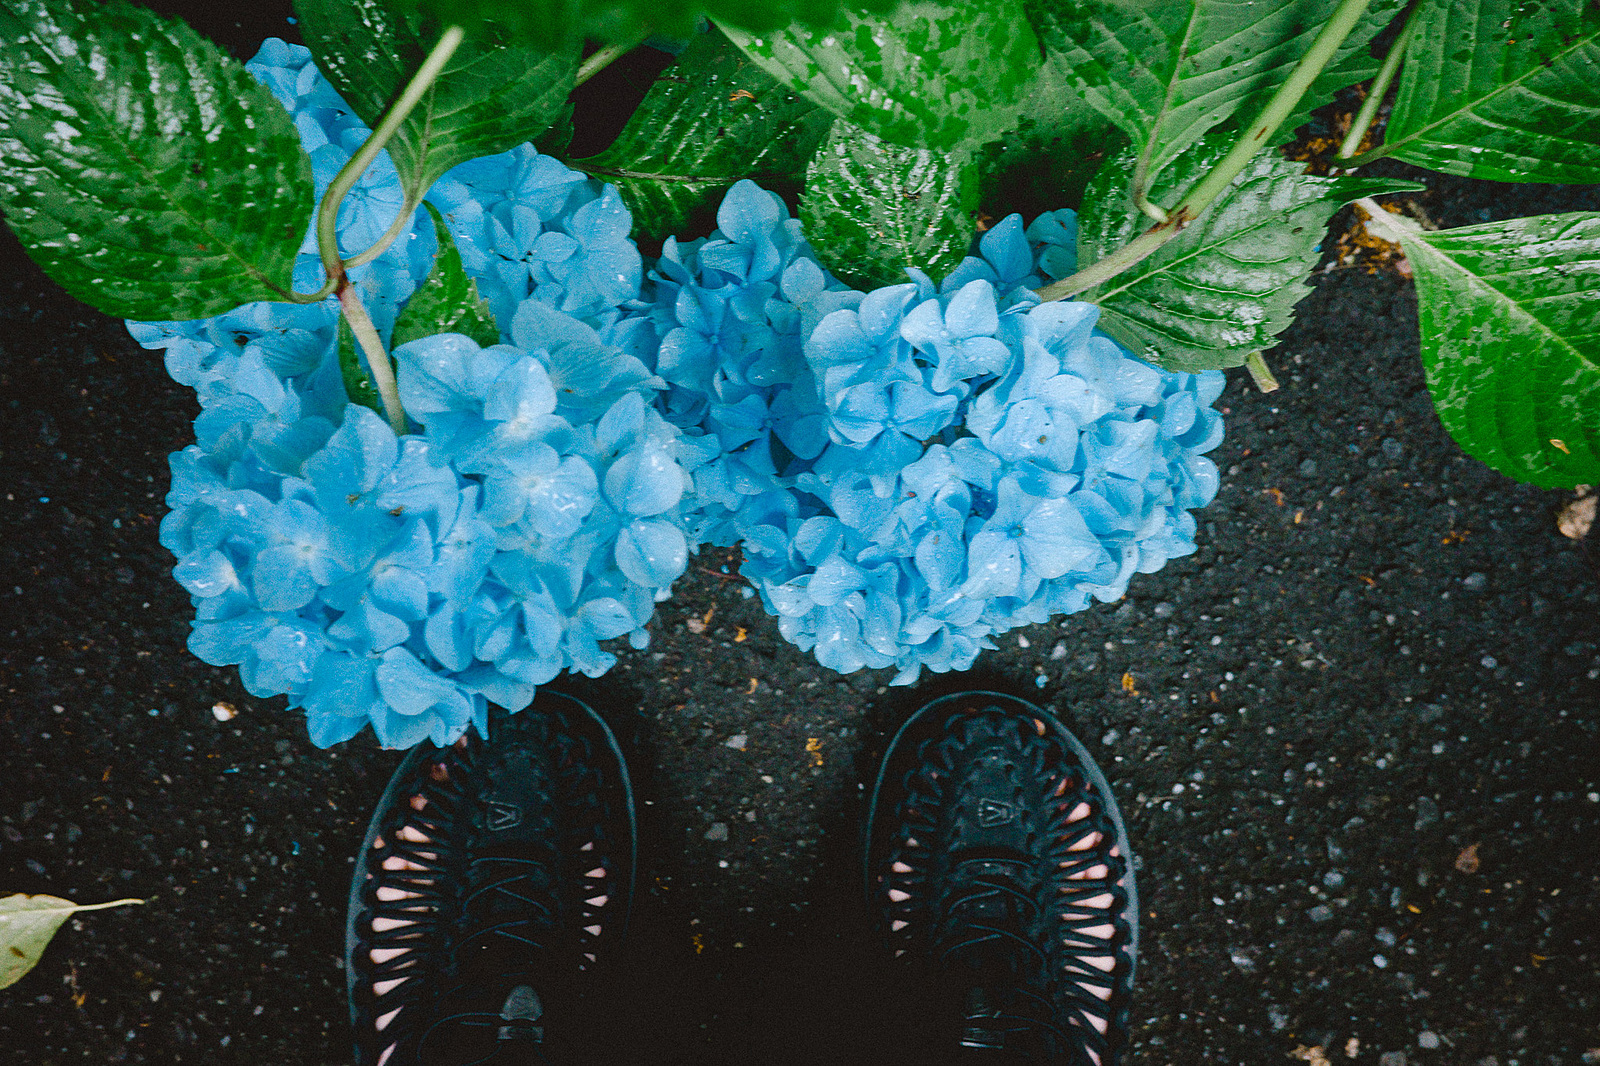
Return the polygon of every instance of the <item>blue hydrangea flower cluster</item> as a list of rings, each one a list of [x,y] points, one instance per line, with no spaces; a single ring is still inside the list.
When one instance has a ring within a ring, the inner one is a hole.
[[[904,684],[922,670],[966,669],[998,632],[1121,597],[1131,576],[1194,550],[1192,510],[1215,495],[1216,468],[1201,454],[1219,442],[1221,374],[1167,374],[1133,358],[1096,330],[1092,305],[1038,302],[1031,290],[1076,268],[1073,212],[999,223],[941,286],[914,270],[908,282],[863,294],[838,281],[819,263],[781,199],[745,180],[728,191],[710,237],[666,243],[658,261],[647,265],[628,236],[632,218],[616,193],[527,146],[456,167],[429,191],[501,331],[488,348],[456,333],[415,340],[395,350],[401,396],[415,430],[398,437],[378,414],[346,402],[336,351],[336,305],[253,304],[203,322],[129,324],[201,400],[195,444],[176,455],[162,538],[197,609],[190,648],[207,663],[239,665],[247,690],[305,708],[313,741],[326,747],[371,726],[386,747],[448,742],[485,723],[488,702],[518,710],[563,669],[598,676],[616,662],[601,642],[623,636],[643,648],[653,611],[701,544],[743,545],[743,569],[787,638],[836,671],[893,666]],[[299,47],[271,40],[248,67],[290,110],[312,159],[319,195],[367,133]],[[352,274],[382,336],[432,267],[439,243],[421,211],[395,246]],[[387,231],[403,203],[394,167],[382,155],[339,214],[340,247],[353,254]],[[296,288],[308,292],[323,280],[311,235],[296,264]]]
[[[657,371],[670,385],[666,409],[692,446],[705,441],[706,460],[694,464],[695,533],[711,542],[743,544],[743,574],[755,584],[785,637],[836,671],[894,666],[896,683],[911,683],[922,670],[966,669],[999,632],[1122,597],[1132,576],[1194,551],[1192,509],[1209,503],[1218,488],[1215,466],[1201,454],[1221,441],[1221,422],[1211,405],[1225,384],[1221,374],[1168,374],[1135,359],[1094,329],[1098,309],[1079,303],[1040,304],[1031,290],[1075,270],[1075,213],[1047,214],[1025,230],[1018,215],[995,225],[940,287],[914,269],[909,282],[862,294],[840,285],[816,263],[780,200],[745,181],[731,189],[718,215],[719,230],[704,242],[666,244],[647,311],[663,334]]]
[[[337,305],[253,304],[206,321],[128,324],[141,344],[166,350],[166,365],[201,401],[194,445],[172,456],[173,482],[161,536],[197,609],[189,647],[206,663],[239,665],[245,687],[257,697],[284,694],[306,711],[312,740],[326,747],[371,726],[386,747],[450,743],[471,726],[484,731],[489,701],[517,711],[563,669],[603,674],[616,660],[600,643],[624,635],[643,648],[654,606],[685,567],[689,550],[680,503],[690,479],[677,461],[677,431],[656,409],[661,383],[631,351],[650,324],[619,325],[616,304],[637,299],[642,267],[617,195],[525,148],[485,168],[466,165],[435,189],[496,307],[505,342],[484,348],[457,334],[417,340],[395,351],[402,398],[417,431],[398,437],[378,414],[346,401],[336,352]],[[270,41],[248,67],[289,109],[312,158],[318,196],[368,133],[316,70],[306,49]],[[438,246],[427,215],[419,212],[406,236],[353,276],[381,334],[388,335],[405,301],[429,272]],[[354,254],[388,230],[402,202],[397,174],[383,156],[339,212],[340,248]],[[324,279],[310,234],[296,265],[296,288],[312,291]],[[452,194],[483,172],[499,185],[472,202]],[[485,271],[484,247],[496,248],[500,270]],[[513,270],[503,253],[515,246],[524,257]]]

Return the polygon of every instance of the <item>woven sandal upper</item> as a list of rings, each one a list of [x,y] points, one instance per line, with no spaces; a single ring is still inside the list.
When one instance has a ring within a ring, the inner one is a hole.
[[[1040,1061],[1111,1063],[1123,1039],[1132,964],[1131,872],[1125,855],[1108,854],[1120,837],[1108,795],[1102,795],[1078,758],[1043,721],[977,704],[931,726],[884,788],[885,829],[871,862],[878,884],[874,895],[884,932],[897,953],[930,962],[943,981],[966,989],[962,1047],[1012,1052]]]
[[[375,818],[352,895],[350,977],[358,1063],[398,1066],[533,1060],[544,1035],[545,1000],[568,993],[576,975],[593,967],[625,927],[632,882],[632,816],[623,767],[552,699],[498,723],[493,745],[477,739],[403,763]],[[540,1019],[527,1017],[528,1003],[538,1003]]]

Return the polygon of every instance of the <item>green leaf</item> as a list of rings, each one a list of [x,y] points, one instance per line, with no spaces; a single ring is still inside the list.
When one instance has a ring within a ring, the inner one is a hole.
[[[1148,258],[1086,296],[1103,308],[1099,326],[1140,357],[1169,369],[1191,371],[1241,365],[1252,352],[1272,347],[1276,336],[1289,325],[1334,211],[1359,197],[1424,188],[1414,183],[1377,177],[1323,177],[1302,173],[1305,167],[1270,150],[1254,158],[1231,186],[1194,222]],[[1125,175],[1135,160],[1132,148],[1104,168],[1090,185],[1080,216],[1080,269],[1107,256],[1151,225],[1128,198]],[[1176,201],[1226,153],[1236,135],[1226,129],[1213,135],[1175,161],[1157,180],[1152,193]]]
[[[655,83],[616,141],[605,151],[573,164],[594,176],[614,183],[633,213],[635,234],[657,237],[690,231],[691,218],[711,212],[728,187],[746,176],[769,188],[798,190],[807,160],[826,134],[833,117],[805,99],[783,89],[715,29],[696,38]]]
[[[1509,0],[1427,0],[1416,17],[1422,20],[1402,67],[1398,94],[1380,153],[1451,174],[1508,182],[1590,183],[1600,181],[1600,5],[1590,0],[1544,0],[1540,4]]]
[[[1128,139],[1071,87],[1071,77],[1061,56],[1047,55],[1016,131],[983,148],[979,158],[982,212],[998,219],[1017,211],[1030,220],[1045,212],[1079,205],[1088,182],[1108,158],[1115,157],[1127,147]]]
[[[906,267],[919,267],[939,282],[969,251],[975,230],[976,169],[970,152],[940,153],[891,145],[839,120],[809,167],[806,191],[800,201],[800,216],[811,244],[828,269],[853,284],[868,289],[905,280]]]
[[[338,355],[343,385],[349,402],[364,406],[380,414],[384,414],[381,396],[372,379],[371,375],[355,342],[354,335],[347,319],[341,314],[338,320],[337,333]]]
[[[575,46],[551,53],[515,41],[495,25],[477,24],[387,145],[409,202],[416,203],[440,175],[460,162],[505,151],[539,136],[562,114],[578,66]],[[374,129],[438,40],[437,24],[406,11],[397,0],[297,0],[295,7],[307,46],[332,84],[368,126]]]
[[[1041,62],[1038,41],[1025,20],[1020,0],[970,0],[964,3],[906,0],[885,16],[846,14],[824,30],[794,26],[757,36],[724,26],[732,40],[781,83],[873,135],[894,144],[938,150],[974,147],[994,140],[1016,123]]]
[[[780,28],[797,21],[811,26],[830,24],[841,8],[853,10],[886,10],[895,0],[758,0],[706,0],[702,3],[654,0],[399,0],[403,7],[466,25],[483,20],[494,22],[517,39],[547,47],[587,38],[613,43],[631,43],[652,34],[685,39],[692,37],[702,16],[757,32]]]
[[[128,898],[100,904],[81,905],[51,895],[27,895],[18,893],[0,899],[0,989],[12,986],[36,965],[56,931],[74,913],[133,904],[143,904],[144,900]]]
[[[437,208],[424,200],[424,205],[433,221],[440,248],[430,274],[409,300],[396,319],[390,343],[393,348],[412,340],[444,333],[458,333],[468,336],[483,347],[499,344],[501,336],[486,302],[481,298],[475,282],[464,270],[460,254]]]
[[[1600,285],[1600,212],[1545,215],[1426,233],[1413,224],[1380,211],[1369,225],[1381,235],[1402,243],[1416,279],[1422,356],[1434,405],[1445,427],[1467,452],[1510,477],[1548,489],[1600,482]]]
[[[255,300],[282,299],[291,288],[293,262],[310,224],[313,206],[310,165],[291,120],[275,99],[238,63],[184,25],[121,2],[84,7],[57,0],[14,0],[0,10],[0,206],[29,255],[71,295],[110,315],[149,320],[204,318]]]
[[[1340,0],[1175,0],[1159,3],[1137,0],[1028,0],[1029,14],[1048,50],[1062,55],[1072,73],[1075,88],[1122,130],[1141,152],[1134,162],[1139,174],[1154,177],[1211,129],[1236,118],[1241,127],[1260,112],[1310,46]],[[1379,63],[1368,54],[1369,41],[1403,6],[1402,0],[1376,0],[1280,129],[1287,134],[1338,89],[1375,74]]]

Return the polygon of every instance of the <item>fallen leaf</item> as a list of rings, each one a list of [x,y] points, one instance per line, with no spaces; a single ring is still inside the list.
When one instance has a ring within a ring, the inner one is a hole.
[[[1589,536],[1595,522],[1600,496],[1592,494],[1574,500],[1560,511],[1557,518],[1558,531],[1570,539],[1581,540]]]
[[[1139,695],[1136,685],[1135,679],[1131,673],[1125,672],[1122,676],[1121,681],[1121,685],[1124,692],[1135,696]]]
[[[1459,853],[1454,864],[1456,869],[1465,874],[1474,874],[1480,869],[1480,860],[1478,854],[1479,843],[1473,843]]]
[[[68,917],[77,912],[102,909],[131,904],[142,904],[144,900],[128,898],[100,904],[78,905],[68,900],[48,895],[28,895],[17,893],[0,900],[0,989],[8,987],[22,978],[36,965],[53,936]]]
[[[822,743],[821,738],[813,737],[807,739],[805,747],[806,752],[811,754],[813,761],[812,766],[822,766],[824,762],[823,756],[821,752]]]
[[[237,709],[233,704],[223,701],[219,701],[213,705],[212,714],[218,723],[229,721],[238,715]]]
[[[1299,1059],[1306,1062],[1311,1066],[1330,1066],[1330,1062],[1325,1053],[1325,1048],[1321,1046],[1309,1046],[1301,1045],[1288,1053],[1288,1057]]]

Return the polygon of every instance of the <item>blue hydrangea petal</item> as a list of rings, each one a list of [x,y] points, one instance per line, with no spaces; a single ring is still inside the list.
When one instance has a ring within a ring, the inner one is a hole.
[[[309,603],[316,594],[319,586],[305,552],[297,546],[285,544],[265,549],[256,556],[251,573],[252,591],[263,609],[269,611],[295,611]]]
[[[537,691],[537,684],[518,681],[509,677],[489,666],[481,664],[460,673],[456,679],[463,688],[513,712],[521,711],[531,703]],[[481,732],[485,732],[483,724],[474,718]]]
[[[684,476],[668,449],[660,445],[648,444],[621,457],[607,470],[604,482],[606,495],[620,510],[636,518],[658,515],[675,506],[681,498],[684,490]]]
[[[1020,214],[1012,214],[983,233],[978,242],[983,256],[994,269],[1001,291],[1006,291],[1023,284],[1034,268],[1034,256],[1026,238]]]
[[[618,532],[615,551],[617,565],[628,579],[639,585],[654,588],[664,588],[681,576],[687,566],[688,548],[682,529],[670,522],[661,520],[642,520],[632,522]]]

